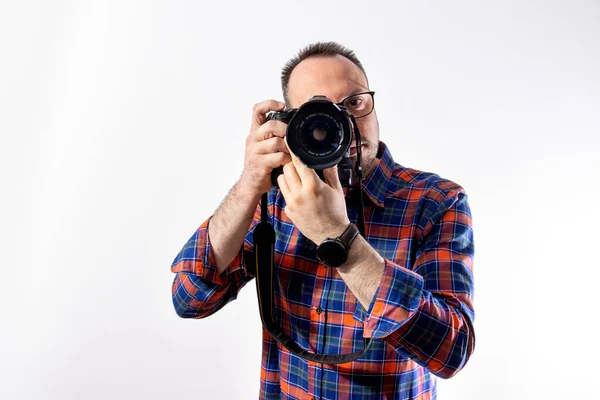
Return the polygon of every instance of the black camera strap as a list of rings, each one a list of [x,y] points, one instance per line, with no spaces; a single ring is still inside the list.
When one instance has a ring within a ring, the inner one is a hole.
[[[371,339],[364,338],[364,346],[362,350],[356,352],[345,354],[337,354],[333,355],[312,353],[303,349],[288,335],[283,330],[274,317],[274,296],[275,290],[274,286],[275,282],[274,255],[275,233],[272,225],[268,222],[261,221],[256,227],[253,235],[254,239],[256,262],[256,278],[257,290],[261,319],[264,327],[273,338],[292,353],[304,359],[316,362],[328,364],[338,364],[350,362],[356,360],[361,357],[370,344]],[[261,201],[264,210],[267,200],[265,194]]]
[[[364,345],[362,350],[345,354],[320,354],[307,351],[303,349],[288,335],[284,332],[274,315],[275,269],[274,253],[275,249],[275,231],[272,224],[268,221],[267,192],[261,196],[261,221],[256,225],[253,235],[255,254],[255,275],[261,320],[266,331],[278,342],[292,353],[306,360],[327,364],[341,364],[357,360],[364,354],[371,342],[371,338],[364,338]],[[365,237],[364,210],[362,191],[361,147],[360,134],[357,128],[357,153],[356,172],[358,180],[359,204],[358,216],[357,220],[360,233]]]

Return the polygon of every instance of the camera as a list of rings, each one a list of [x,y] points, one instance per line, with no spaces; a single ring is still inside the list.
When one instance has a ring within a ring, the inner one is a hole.
[[[350,150],[355,126],[352,117],[345,107],[334,103],[321,95],[315,95],[300,107],[271,113],[267,115],[267,120],[278,120],[287,124],[286,138],[290,149],[304,165],[315,170],[321,179],[325,181],[322,170],[337,165],[339,178],[343,187],[352,186],[353,182],[352,165],[350,157]],[[278,167],[271,172],[272,184],[278,188],[277,177],[284,172],[282,167]]]

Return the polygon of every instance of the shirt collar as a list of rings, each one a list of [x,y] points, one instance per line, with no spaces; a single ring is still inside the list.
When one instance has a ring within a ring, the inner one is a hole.
[[[379,142],[378,152],[375,161],[374,159],[375,166],[371,174],[364,179],[362,186],[363,191],[371,202],[375,205],[380,207],[384,207],[385,197],[387,193],[388,184],[391,178],[395,163],[387,146],[384,142],[380,141]]]

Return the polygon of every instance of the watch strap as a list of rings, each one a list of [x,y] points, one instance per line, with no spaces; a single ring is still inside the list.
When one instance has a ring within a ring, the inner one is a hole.
[[[360,233],[357,227],[353,223],[349,223],[348,227],[345,230],[340,236],[338,236],[337,240],[341,241],[344,245],[345,247],[349,249],[351,245],[356,238],[359,234]]]

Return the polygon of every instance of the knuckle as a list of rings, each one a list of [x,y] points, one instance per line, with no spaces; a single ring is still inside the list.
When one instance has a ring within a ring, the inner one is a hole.
[[[270,131],[275,131],[277,127],[276,121],[274,120],[269,120],[263,124],[264,127]]]
[[[301,206],[305,203],[305,200],[301,192],[299,191],[297,192],[292,194],[293,203],[298,205]]]
[[[278,139],[276,137],[271,140],[270,147],[273,152],[280,152],[281,149],[281,145]]]
[[[256,128],[256,132],[260,132],[260,133],[264,132],[267,126],[268,126],[268,122],[261,121],[263,122]]]
[[[261,138],[270,137],[267,134],[274,131],[272,122],[275,122],[271,120],[266,122],[265,122],[258,127],[255,134]]]
[[[284,165],[284,166],[288,164],[289,162],[287,158],[286,157],[285,153],[279,153],[278,160],[278,164],[280,165]]]
[[[271,154],[276,153],[276,148],[272,140],[267,138],[264,149],[267,154]]]

